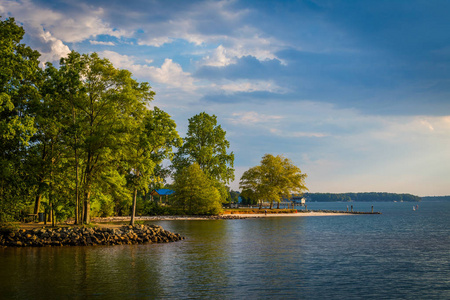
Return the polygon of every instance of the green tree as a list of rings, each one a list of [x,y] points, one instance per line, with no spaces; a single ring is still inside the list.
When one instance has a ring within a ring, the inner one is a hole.
[[[46,196],[51,215],[54,215],[53,210],[57,207],[56,203],[61,201],[66,202],[67,197],[62,198],[62,192],[54,193],[55,185],[62,184],[67,188],[69,177],[67,171],[67,147],[62,137],[66,134],[66,125],[64,121],[68,113],[64,100],[61,96],[60,89],[61,77],[58,70],[50,64],[47,64],[42,82],[40,86],[40,92],[42,97],[30,103],[30,110],[34,117],[34,124],[37,130],[31,140],[32,142],[28,150],[26,161],[30,175],[30,189],[34,191],[35,197],[34,213],[39,213],[42,196]]]
[[[151,182],[160,182],[161,180],[156,172],[164,159],[171,159],[173,155],[172,152],[172,147],[180,147],[182,142],[176,130],[176,124],[167,113],[154,106],[153,110],[146,112],[143,122],[139,124],[135,132],[135,137],[130,140],[129,147],[129,153],[128,157],[131,167],[129,171],[129,179],[131,183],[133,191],[133,201],[130,225],[134,225],[134,221],[136,208],[136,200],[138,191],[148,192],[148,188]]]
[[[208,177],[214,181],[214,186],[220,191],[222,202],[225,202],[228,196],[228,193],[225,185],[234,179],[234,156],[233,152],[227,154],[227,150],[230,146],[230,142],[226,139],[226,133],[217,122],[217,117],[214,115],[210,116],[209,114],[203,112],[189,119],[188,131],[183,146],[178,149],[173,161],[173,167],[177,172],[189,166],[193,163],[197,163],[201,169]]]
[[[230,190],[229,192],[230,196],[230,203],[238,203],[240,194],[239,191]]]
[[[221,197],[219,191],[214,187],[214,183],[201,169],[198,163],[196,162],[182,170],[176,174],[173,187],[175,191],[174,206],[183,209],[187,214],[202,215],[214,215],[218,214],[222,211],[221,202]]]
[[[283,198],[290,199],[293,194],[301,194],[307,190],[304,182],[307,176],[306,174],[301,173],[300,168],[296,167],[290,160],[280,155],[274,156],[270,154],[263,155],[263,157],[259,166],[252,167],[243,174],[240,181],[240,186],[243,196],[259,201],[261,206],[263,201],[269,201],[272,209],[274,201],[279,203]]]
[[[76,143],[76,149],[80,150],[78,155],[82,164],[82,175],[81,181],[83,193],[83,223],[90,223],[90,211],[91,197],[94,190],[98,191],[104,178],[111,175],[125,177],[126,173],[124,163],[128,154],[129,144],[137,127],[146,110],[146,104],[153,99],[153,93],[147,83],[139,83],[132,78],[130,71],[117,69],[106,59],[100,59],[96,53],[89,55],[80,55],[73,51],[67,60],[62,60],[62,67],[71,71],[72,76],[76,76],[74,85],[78,93],[77,97],[73,99],[73,105],[76,110],[75,124],[80,141]],[[81,85],[76,84],[76,80],[81,80]],[[112,181],[121,182],[120,178]]]
[[[61,58],[59,72],[54,74],[53,78],[57,77],[59,84],[59,88],[57,91],[57,95],[65,100],[63,103],[67,114],[65,119],[66,131],[63,137],[65,144],[72,151],[67,155],[69,158],[69,163],[68,170],[73,170],[74,184],[74,192],[75,224],[81,223],[80,194],[80,182],[81,164],[80,160],[83,148],[81,146],[84,140],[82,128],[83,120],[83,114],[81,114],[84,103],[83,98],[85,97],[86,89],[82,77],[86,62],[82,59],[80,54],[76,52],[72,52],[65,58]]]
[[[7,219],[21,209],[28,193],[28,189],[25,181],[26,171],[23,164],[27,146],[36,129],[33,124],[33,118],[29,112],[29,102],[40,98],[38,86],[42,75],[38,59],[40,54],[25,45],[20,43],[25,33],[23,29],[15,23],[14,18],[0,21],[0,59],[1,63],[0,82],[0,221]]]

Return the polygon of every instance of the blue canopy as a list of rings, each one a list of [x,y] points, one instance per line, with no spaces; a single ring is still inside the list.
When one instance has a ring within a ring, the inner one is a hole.
[[[162,196],[169,195],[171,195],[176,192],[175,191],[168,189],[157,189],[159,190],[155,190],[151,193],[154,195],[155,194]]]

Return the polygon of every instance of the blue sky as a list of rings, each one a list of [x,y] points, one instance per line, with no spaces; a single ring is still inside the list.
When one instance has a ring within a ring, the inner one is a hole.
[[[185,134],[189,118],[202,111],[217,115],[219,122],[225,130],[235,156],[236,181],[230,185],[237,190],[239,178],[245,170],[258,164],[265,153],[283,154],[309,175],[306,182],[311,192],[362,192],[367,191],[412,193],[418,195],[450,195],[450,32],[450,1],[237,1],[152,1],[88,0],[70,1],[26,0],[12,1],[0,0],[0,15],[4,18],[13,16],[26,30],[25,42],[42,53],[41,61],[56,62],[72,49],[82,53],[96,52],[112,61],[116,67],[130,70],[137,80],[149,82],[156,93],[154,104],[166,111],[176,120],[181,136]]]

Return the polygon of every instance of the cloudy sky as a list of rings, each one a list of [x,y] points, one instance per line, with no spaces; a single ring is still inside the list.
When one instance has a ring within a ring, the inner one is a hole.
[[[308,175],[307,184],[311,192],[361,192],[368,191],[410,193],[418,195],[450,195],[450,1],[429,1],[341,1],[337,0],[281,1],[257,1],[93,0],[62,1],[40,0],[0,0],[0,14],[3,18],[14,17],[26,30],[25,43],[42,53],[41,61],[56,62],[72,49],[82,53],[96,52],[112,61],[116,67],[130,70],[136,79],[149,82],[156,93],[154,104],[168,112],[176,120],[181,136],[185,134],[189,118],[202,111],[217,115],[219,122],[225,130],[235,156],[236,181],[230,186],[237,190],[240,176],[247,169],[258,164],[265,153],[282,154],[289,158]]]

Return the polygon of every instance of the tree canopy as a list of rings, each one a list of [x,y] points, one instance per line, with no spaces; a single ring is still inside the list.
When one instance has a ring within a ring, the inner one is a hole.
[[[136,199],[138,190],[148,192],[149,185],[153,182],[160,182],[162,178],[159,178],[156,170],[162,163],[164,159],[171,159],[173,155],[172,151],[172,147],[176,147],[181,146],[181,140],[176,129],[176,124],[167,113],[156,107],[151,111],[147,111],[142,122],[136,129],[135,138],[130,140],[128,156],[129,166],[129,177],[133,190],[133,203],[131,219],[131,225],[134,225],[134,218],[136,206]]]
[[[43,72],[39,67],[39,59],[40,53],[21,43],[25,31],[15,23],[14,18],[5,20],[0,20],[0,57],[1,61],[0,84],[0,220],[9,218],[8,213],[12,215],[21,208],[21,204],[26,200],[27,191],[24,181],[26,174],[26,169],[24,165],[24,159],[27,147],[31,138],[36,131],[33,115],[29,111],[29,102],[40,98],[38,86]]]
[[[214,215],[219,214],[222,210],[220,193],[214,186],[214,182],[202,171],[198,163],[195,162],[175,175],[174,191],[175,189],[174,205],[180,208],[185,212],[189,214],[200,215]]]
[[[234,156],[233,152],[227,154],[227,150],[230,146],[230,142],[225,138],[226,133],[219,124],[217,126],[217,117],[203,112],[189,119],[189,123],[187,135],[184,139],[184,145],[178,149],[173,162],[175,169],[179,170],[196,162],[206,175],[213,179],[221,182],[228,183],[234,179]]]
[[[234,179],[234,156],[233,152],[227,153],[230,144],[226,137],[226,133],[219,124],[217,126],[217,117],[203,112],[189,119],[189,123],[187,135],[184,139],[183,145],[179,148],[172,162],[172,168],[177,172],[183,170],[194,163],[197,163],[200,168],[209,179],[213,182],[216,189],[220,192],[221,198],[223,203],[227,201],[229,194],[225,185]]]
[[[268,201],[272,209],[273,201],[280,203],[283,198],[290,199],[293,194],[301,194],[307,190],[305,184],[306,174],[301,173],[301,170],[288,159],[280,155],[274,156],[270,154],[263,155],[260,165],[251,168],[244,172],[240,180],[240,187],[242,190],[242,196],[259,202]]]
[[[76,223],[90,223],[91,212],[97,217],[131,212],[133,224],[138,194],[147,194],[150,188],[162,185],[169,174],[162,161],[173,159],[172,148],[179,148],[176,161],[177,177],[187,181],[177,183],[182,195],[189,195],[181,189],[182,184],[194,186],[196,197],[189,198],[187,211],[193,213],[214,214],[221,210],[220,200],[229,194],[224,185],[234,178],[233,162],[234,154],[226,152],[230,145],[216,117],[202,113],[190,119],[189,130],[184,145],[176,130],[176,124],[167,113],[156,107],[150,109],[148,104],[153,100],[154,93],[148,83],[136,81],[128,70],[115,68],[111,62],[95,53],[81,54],[73,51],[60,60],[58,68],[47,62],[42,69],[39,65],[39,53],[20,43],[26,32],[11,19],[0,20],[0,51],[2,66],[0,79],[0,222],[19,218],[24,214],[46,211],[54,225],[56,218],[72,216]]]

